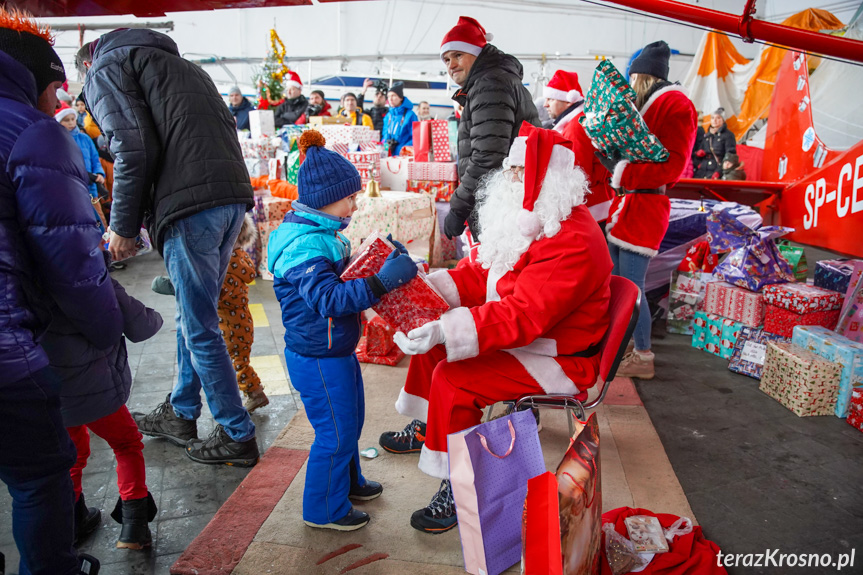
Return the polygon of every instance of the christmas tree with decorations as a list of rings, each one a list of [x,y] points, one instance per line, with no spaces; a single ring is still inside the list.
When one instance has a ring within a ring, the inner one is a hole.
[[[275,29],[270,29],[270,50],[254,77],[259,90],[259,96],[258,109],[267,109],[270,101],[280,101],[284,95],[284,79],[289,70],[288,66],[284,62],[286,50]]]

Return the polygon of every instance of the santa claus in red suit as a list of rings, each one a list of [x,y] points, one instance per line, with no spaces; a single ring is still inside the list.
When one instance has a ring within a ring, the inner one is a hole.
[[[697,115],[693,104],[680,85],[668,82],[670,50],[666,42],[658,41],[646,46],[630,66],[630,82],[636,94],[635,104],[648,128],[659,140],[670,154],[665,162],[634,163],[615,157],[607,157],[597,152],[597,157],[612,174],[611,185],[617,192],[612,202],[606,227],[610,253],[615,267],[613,273],[631,280],[643,291],[646,272],[651,258],[656,255],[669,224],[670,202],[665,191],[680,179],[692,149],[696,133]],[[654,378],[654,355],[651,350],[650,334],[651,322],[646,298],[642,297],[639,319],[634,332],[634,350],[623,359],[617,370],[618,377]]]
[[[608,181],[611,175],[595,155],[596,150],[579,120],[583,116],[584,96],[576,73],[558,70],[543,90],[543,95],[546,99],[545,108],[554,120],[553,129],[571,142],[576,164],[585,172],[589,182],[589,193],[586,198],[586,205],[596,221],[604,227],[612,201],[613,193]]]
[[[484,406],[530,394],[556,393],[583,394],[596,383],[599,366],[599,344],[609,325],[610,274],[612,265],[602,233],[584,204],[587,182],[583,172],[575,166],[571,143],[555,132],[524,125],[501,169],[491,175],[479,195],[478,219],[483,238],[476,261],[462,260],[455,269],[433,273],[428,277],[452,308],[439,319],[405,334],[397,333],[394,340],[405,353],[413,355],[405,384],[395,405],[398,412],[414,419],[403,431],[383,433],[380,444],[392,453],[420,452],[420,470],[444,481],[429,506],[414,513],[410,524],[423,532],[438,533],[457,525],[448,478],[447,435],[479,424]]]

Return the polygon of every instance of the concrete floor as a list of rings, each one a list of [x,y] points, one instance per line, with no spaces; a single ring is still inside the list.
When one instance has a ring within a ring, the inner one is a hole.
[[[856,549],[856,566],[841,572],[863,573],[863,439],[863,434],[833,416],[799,418],[757,389],[758,381],[728,371],[726,361],[690,347],[687,337],[668,335],[657,325],[654,344],[657,357],[657,379],[635,385],[705,536],[715,541],[725,553],[758,553],[777,548],[782,553],[848,553]],[[103,509],[102,527],[80,548],[101,558],[104,574],[164,574],[246,476],[248,470],[195,464],[186,458],[181,449],[162,440],[145,438],[148,482],[161,511],[151,526],[156,544],[150,552],[130,552],[113,549],[120,527],[108,517],[117,497],[115,459],[103,440],[92,438],[93,453],[83,479],[88,504]],[[173,298],[155,295],[148,289],[153,276],[164,273],[161,259],[154,254],[130,261],[128,269],[114,273],[131,294],[162,313],[167,324],[153,340],[129,348],[134,380],[129,408],[148,411],[164,399],[176,378],[175,332],[172,328]],[[261,448],[267,448],[296,412],[298,402],[284,376],[281,316],[270,283],[261,281],[252,288],[251,302],[259,303],[254,354],[272,402],[254,416]],[[5,489],[0,494],[0,549],[6,556],[7,573],[17,573],[18,556],[11,536],[10,501]],[[733,574],[790,573],[833,573],[835,569],[769,569],[744,567],[728,569]],[[199,434],[207,435],[214,426],[206,408],[199,422]],[[807,249],[810,265],[832,254]]]

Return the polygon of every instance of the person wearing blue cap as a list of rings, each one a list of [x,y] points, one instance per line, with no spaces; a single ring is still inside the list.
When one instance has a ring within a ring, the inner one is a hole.
[[[278,228],[271,233],[268,243],[268,269],[274,276],[274,290],[280,303],[285,331],[285,358],[291,382],[299,392],[309,420],[315,431],[315,439],[310,449],[303,499],[303,521],[311,527],[348,531],[359,529],[369,522],[368,514],[353,508],[350,500],[365,501],[377,498],[384,489],[379,483],[365,479],[361,473],[358,448],[365,412],[363,382],[355,350],[361,334],[361,312],[377,304],[383,295],[409,282],[417,274],[417,268],[403,246],[398,243],[378,273],[367,278],[345,281],[340,279],[350,259],[350,243],[342,233],[357,209],[356,198],[361,188],[361,178],[355,167],[346,158],[324,148],[325,140],[319,132],[312,130],[301,135],[299,146],[305,157],[298,174],[298,198]]]

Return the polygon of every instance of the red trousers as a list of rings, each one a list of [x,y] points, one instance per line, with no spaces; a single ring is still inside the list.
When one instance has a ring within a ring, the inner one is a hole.
[[[77,460],[70,472],[76,501],[82,492],[82,473],[90,453],[90,438],[88,429],[106,441],[113,450],[117,460],[118,487],[121,500],[132,500],[147,497],[146,475],[143,451],[142,435],[126,406],[122,405],[115,413],[84,425],[66,428],[77,449]]]
[[[424,355],[412,356],[404,389],[396,405],[398,411],[404,415],[426,421],[426,437],[419,464],[420,469],[427,474],[443,479],[448,478],[447,435],[468,429],[480,423],[484,408],[500,401],[516,399],[525,394],[545,394],[544,390],[512,355],[502,351],[482,355],[469,359],[450,363],[446,361],[446,352],[444,346],[437,346]]]

